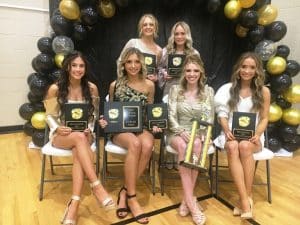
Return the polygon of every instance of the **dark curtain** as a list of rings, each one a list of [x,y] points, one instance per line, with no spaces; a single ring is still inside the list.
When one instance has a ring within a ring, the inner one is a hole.
[[[99,17],[98,23],[92,27],[87,39],[84,43],[76,44],[76,49],[80,50],[86,54],[92,65],[93,75],[93,80],[98,86],[102,99],[107,93],[110,82],[116,78],[116,61],[124,45],[129,39],[138,37],[137,30],[137,24],[140,17],[146,13],[151,13],[155,15],[159,22],[159,36],[156,42],[163,48],[166,44],[173,24],[180,20],[187,22],[190,25],[195,48],[199,51],[204,62],[209,84],[216,90],[222,84],[229,81],[232,66],[239,54],[246,49],[246,41],[237,37],[234,31],[235,23],[225,18],[223,11],[226,1],[222,1],[222,4],[216,13],[210,14],[207,10],[206,5],[206,1],[193,0],[185,1],[181,0],[179,4],[171,7],[173,0],[146,0],[142,1],[138,0],[124,8],[118,8],[114,16],[109,19]],[[50,5],[54,6],[57,0],[50,0]],[[165,2],[171,2],[167,6]],[[200,4],[196,2],[203,2]]]

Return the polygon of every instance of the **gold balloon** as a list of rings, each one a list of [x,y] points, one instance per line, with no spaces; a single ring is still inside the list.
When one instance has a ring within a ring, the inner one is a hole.
[[[276,57],[271,57],[268,61],[266,67],[268,72],[272,75],[276,75],[281,74],[284,70],[285,72],[286,65],[286,61],[283,57],[275,56]]]
[[[300,103],[300,84],[292,84],[283,94],[284,99],[289,102],[292,103]]]
[[[44,129],[46,125],[45,118],[45,112],[36,112],[36,114],[35,112],[31,118],[31,123],[34,128],[39,129]]]
[[[99,4],[99,12],[102,17],[106,18],[110,18],[114,16],[115,12],[115,4],[110,0],[101,0]]]
[[[60,68],[62,68],[62,64],[65,57],[63,54],[56,54],[54,60],[55,60],[55,64]]]
[[[255,4],[256,0],[239,0],[240,4],[242,8],[249,8]]]
[[[278,11],[276,7],[270,4],[264,6],[258,10],[258,21],[257,23],[264,26],[269,24],[273,22],[276,18],[278,14]]]
[[[269,113],[269,122],[275,122],[279,120],[282,116],[283,113],[281,107],[274,103],[273,102],[270,106]]]
[[[237,35],[237,36],[242,37],[242,38],[247,36],[247,33],[249,29],[244,27],[239,24],[237,24],[235,31]]]
[[[63,16],[68,19],[73,20],[79,19],[80,15],[80,10],[78,5],[76,1],[72,0],[62,0],[59,5],[59,9],[62,15]]]
[[[285,109],[283,112],[282,119],[285,123],[291,125],[295,125],[295,126],[300,124],[300,111],[299,109],[289,108],[290,109]]]
[[[234,19],[238,17],[242,9],[239,1],[235,0],[231,0],[227,2],[224,8],[224,13],[226,17],[230,19]]]

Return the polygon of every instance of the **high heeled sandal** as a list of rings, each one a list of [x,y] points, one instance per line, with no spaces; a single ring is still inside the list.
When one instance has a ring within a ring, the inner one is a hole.
[[[91,190],[92,188],[92,193],[95,197],[99,205],[103,207],[104,209],[108,211],[109,210],[115,209],[115,204],[113,200],[110,196],[107,196],[102,202],[98,199],[93,190],[96,186],[100,185],[102,183],[98,180],[95,181],[91,183],[90,184]]]
[[[185,201],[183,200],[180,205],[178,211],[180,216],[184,217],[188,215],[189,215],[190,211]],[[193,200],[196,205],[199,209],[201,211],[203,211],[203,209],[201,205],[199,204],[198,203],[197,197],[195,196],[193,196]]]
[[[117,208],[116,213],[117,217],[120,219],[124,219],[126,216],[127,218],[127,216],[130,211],[129,206],[128,208],[127,198],[126,200],[126,208]],[[127,194],[127,188],[126,188],[123,186],[120,190],[118,194],[117,205],[119,205],[121,192],[124,191],[126,191]],[[124,214],[121,213],[126,213]]]
[[[240,216],[242,212],[242,210],[238,207],[234,207],[233,212],[233,216]]]
[[[200,211],[201,210],[197,208],[199,207],[197,207],[196,211],[192,212],[191,213],[193,221],[196,225],[204,225],[206,221],[206,217],[204,213]]]
[[[76,221],[71,219],[66,219],[67,215],[69,211],[69,208],[73,200],[76,201],[80,201],[80,196],[74,195],[72,195],[70,200],[68,201],[67,206],[65,210],[62,218],[60,222],[62,223],[60,224],[66,225],[73,224],[71,225],[76,225]]]
[[[250,211],[241,213],[241,218],[244,219],[249,219],[253,218],[253,201],[249,196],[248,198],[250,207]]]
[[[133,215],[136,222],[142,224],[148,224],[149,222],[149,221],[146,214],[145,213],[141,213],[143,214],[140,214],[136,216]],[[136,198],[136,194],[130,195],[126,194],[128,200],[132,198]],[[141,219],[145,219],[144,218],[148,220],[144,221],[140,221]],[[128,205],[129,209],[130,209],[130,208]],[[130,210],[131,212],[133,211],[131,210]]]

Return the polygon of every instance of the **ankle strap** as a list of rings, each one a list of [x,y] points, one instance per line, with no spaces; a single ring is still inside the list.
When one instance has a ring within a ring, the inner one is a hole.
[[[90,182],[90,187],[93,188],[98,185],[101,184],[100,180],[97,180],[95,181],[91,183]]]
[[[126,193],[127,199],[130,199],[136,197],[136,194],[131,195],[127,194]]]
[[[79,201],[80,200],[80,196],[74,195],[72,195],[71,198],[73,200]]]

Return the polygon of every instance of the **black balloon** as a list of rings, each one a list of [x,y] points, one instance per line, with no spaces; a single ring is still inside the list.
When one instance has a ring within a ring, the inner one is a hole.
[[[287,101],[280,95],[279,94],[276,98],[276,104],[282,108],[282,109],[286,109],[291,107],[292,105],[291,103]]]
[[[54,70],[50,73],[49,74],[50,79],[54,82],[58,80],[58,79],[63,73],[62,69],[56,69]]]
[[[298,135],[294,138],[296,139],[290,142],[283,142],[282,145],[283,148],[290,152],[293,152],[300,149],[300,135]]]
[[[61,14],[56,14],[51,17],[50,23],[53,30],[57,36],[61,35],[68,36],[71,34],[72,30],[72,22],[63,17]]]
[[[281,136],[284,141],[285,142],[289,142],[294,141],[297,135],[297,128],[294,126],[286,125],[282,125],[279,130]]]
[[[35,107],[36,112],[43,112],[47,111],[45,110],[43,102],[35,102],[37,103],[33,103],[34,109]]]
[[[120,7],[127,7],[129,5],[129,1],[127,0],[115,0],[116,4]]]
[[[30,89],[33,94],[37,96],[43,96],[45,93],[49,84],[48,80],[44,77],[42,76],[38,76],[37,78],[32,80],[30,84]]]
[[[280,40],[284,37],[287,32],[287,28],[285,23],[281,21],[274,21],[266,27],[266,38],[275,42],[276,42]]]
[[[260,25],[258,25],[254,27],[249,30],[247,34],[250,40],[255,44],[256,44],[263,40],[264,38],[265,29],[264,26]]]
[[[269,84],[271,79],[271,75],[266,71],[264,71],[265,77],[265,81],[264,82],[265,84]]]
[[[255,10],[257,10],[263,6],[271,2],[268,2],[271,0],[256,0],[255,4],[251,7]]]
[[[23,129],[25,134],[29,136],[32,136],[35,130],[35,129],[32,125],[30,121],[28,121],[24,124]]]
[[[28,75],[27,80],[27,84],[30,85],[31,81],[39,76],[41,76],[37,73],[32,73]]]
[[[278,93],[281,93],[286,90],[291,86],[292,82],[292,81],[291,77],[287,74],[284,73],[284,74],[273,76],[272,75],[271,82],[271,89]]]
[[[280,149],[282,145],[281,140],[280,142],[279,138],[275,137],[269,137],[268,142],[268,148],[274,152],[277,152],[279,149],[280,151]]]
[[[239,20],[240,24],[244,27],[249,28],[254,27],[257,23],[258,17],[258,13],[256,11],[249,9],[245,9],[247,10],[242,10],[241,14],[240,12]]]
[[[208,0],[207,5],[207,9],[209,13],[215,13],[219,9],[221,5],[221,1],[219,0]]]
[[[74,23],[74,27],[72,37],[75,39],[73,40],[82,41],[86,39],[88,34],[88,30],[86,26],[78,22],[76,23]]]
[[[275,132],[278,132],[278,122],[272,122],[274,123],[269,122],[267,126],[267,131],[269,136],[270,136],[274,135],[273,136],[277,133]]]
[[[44,130],[40,130],[36,129],[33,133],[32,136],[32,141],[36,146],[41,147],[44,145],[45,134],[45,130],[43,129]]]
[[[98,15],[96,9],[94,7],[88,6],[81,9],[81,20],[83,24],[91,26],[97,23],[98,19]]]
[[[292,77],[296,76],[299,72],[300,70],[300,66],[298,62],[294,60],[287,60],[286,71],[285,69],[286,73],[287,73]]]
[[[40,52],[48,54],[54,54],[53,50],[52,49],[52,39],[49,37],[43,37],[39,39],[37,43],[37,46],[40,51]]]
[[[277,47],[276,56],[279,56],[286,59],[290,53],[290,48],[288,46],[284,45],[280,45]]]
[[[90,0],[76,0],[78,4],[80,7],[83,6],[90,4]]]
[[[36,111],[34,105],[31,103],[25,103],[21,105],[19,109],[19,114],[22,118],[26,120],[30,120],[32,116]]]
[[[42,101],[43,100],[43,96],[37,96],[35,95],[31,92],[30,91],[27,95],[28,100],[32,103],[36,103]]]
[[[40,54],[36,56],[33,60],[35,62],[33,62],[38,73],[47,73],[52,70],[55,66],[53,56],[49,54],[44,53],[40,53]]]

